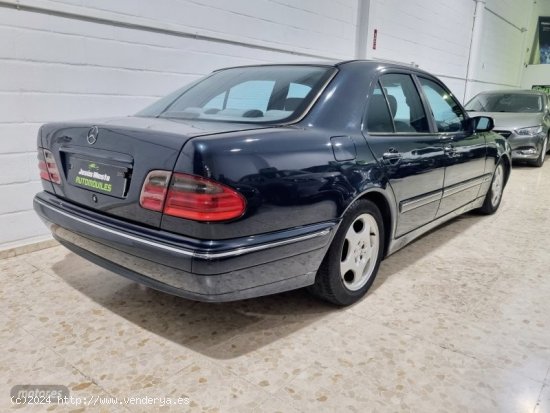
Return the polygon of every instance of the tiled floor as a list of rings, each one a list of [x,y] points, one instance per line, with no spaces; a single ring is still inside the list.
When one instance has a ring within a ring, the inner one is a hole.
[[[83,406],[24,406],[18,411],[80,411],[131,412],[135,411],[282,412],[550,412],[550,164],[542,168],[516,167],[499,212],[491,218],[468,214],[423,237],[383,262],[377,281],[366,298],[351,308],[337,309],[314,299],[302,291],[228,304],[203,304],[172,297],[140,286],[92,265],[59,246],[0,261],[0,401],[0,412],[10,409],[9,390],[15,384],[66,384],[75,396],[100,401],[91,397],[189,397],[190,406],[173,408],[130,404]]]

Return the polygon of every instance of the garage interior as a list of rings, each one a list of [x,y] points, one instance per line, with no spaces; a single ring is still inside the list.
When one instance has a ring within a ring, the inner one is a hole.
[[[499,212],[489,217],[469,213],[443,225],[384,260],[372,289],[360,303],[343,309],[321,302],[301,290],[231,303],[209,304],[190,301],[148,289],[85,261],[56,243],[32,209],[32,196],[41,189],[35,150],[37,130],[45,122],[132,114],[177,88],[221,67],[274,62],[304,62],[331,59],[377,59],[413,65],[437,75],[463,104],[482,90],[530,89],[535,85],[550,85],[550,65],[541,64],[538,38],[539,17],[550,16],[550,0],[419,0],[412,2],[376,0],[317,0],[159,1],[1,0],[0,5],[0,245],[1,300],[0,411],[133,411],[282,412],[550,412],[550,256],[547,251],[550,195],[550,167],[514,166]],[[10,400],[10,389],[21,384],[63,385],[89,404],[16,406]],[[186,406],[111,403],[127,397],[185,398]]]

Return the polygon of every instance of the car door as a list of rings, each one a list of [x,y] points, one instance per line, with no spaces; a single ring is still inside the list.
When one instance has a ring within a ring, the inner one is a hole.
[[[368,144],[379,163],[383,165],[396,200],[398,212],[395,237],[401,236],[434,220],[442,194],[444,175],[444,152],[438,135],[432,133],[418,89],[411,75],[407,73],[390,73],[381,75],[368,99],[366,119],[364,126]]]
[[[446,166],[443,193],[437,216],[438,217],[445,215],[471,202],[477,198],[482,183],[491,177],[485,175],[485,161],[487,154],[485,136],[481,133],[474,133],[473,128],[469,125],[468,118],[461,106],[448,89],[437,80],[419,75],[417,78],[430,110],[440,140],[444,149]]]

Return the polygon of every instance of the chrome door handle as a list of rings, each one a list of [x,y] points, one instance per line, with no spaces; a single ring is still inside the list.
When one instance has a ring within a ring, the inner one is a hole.
[[[383,160],[387,162],[388,163],[396,163],[402,158],[402,154],[399,152],[394,148],[390,148],[389,150],[382,155]]]
[[[440,140],[443,146],[443,149],[444,153],[450,155],[448,156],[453,156],[453,155],[456,151],[456,150],[453,145],[453,139],[454,139],[452,135],[440,135]]]
[[[383,154],[383,158],[387,160],[399,159],[403,156],[399,153],[389,152],[387,152]]]

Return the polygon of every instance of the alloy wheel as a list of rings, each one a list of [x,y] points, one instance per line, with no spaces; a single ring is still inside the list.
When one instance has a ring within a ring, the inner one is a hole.
[[[504,181],[504,173],[502,164],[499,164],[495,171],[491,188],[491,192],[492,196],[491,198],[491,202],[494,207],[498,205],[502,196]]]
[[[376,265],[380,244],[380,235],[377,222],[373,216],[367,213],[358,216],[349,227],[342,247],[340,265],[340,274],[344,285],[348,290],[355,291],[361,289],[368,281],[373,274]]]

